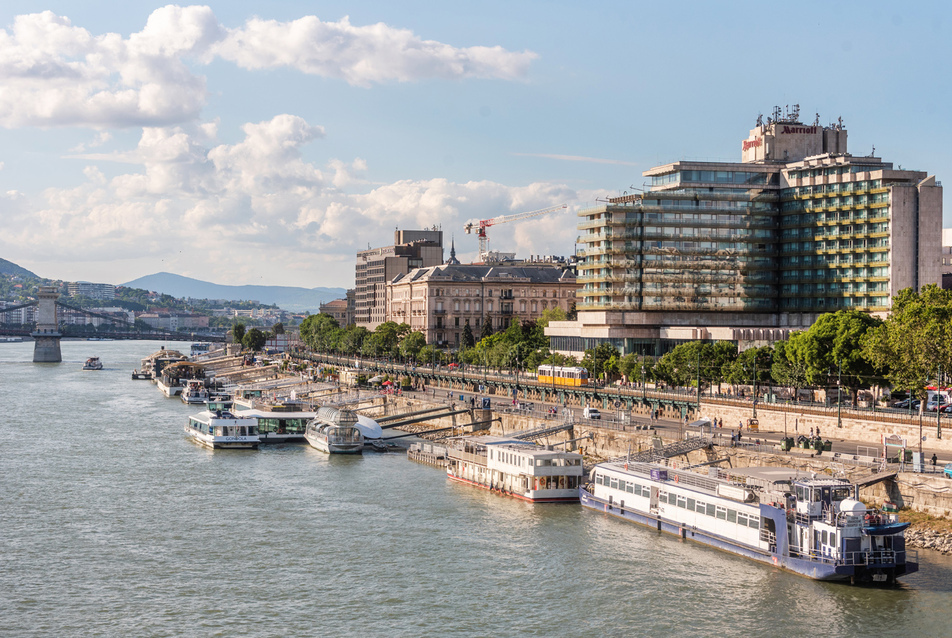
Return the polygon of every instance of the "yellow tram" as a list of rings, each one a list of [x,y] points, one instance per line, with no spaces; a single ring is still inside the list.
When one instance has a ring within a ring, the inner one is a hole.
[[[537,377],[540,384],[544,384],[560,386],[570,386],[575,387],[588,385],[588,373],[586,369],[581,367],[574,367],[556,366],[544,364],[537,367]]]

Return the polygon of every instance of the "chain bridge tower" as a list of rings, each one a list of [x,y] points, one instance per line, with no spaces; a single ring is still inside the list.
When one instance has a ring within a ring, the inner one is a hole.
[[[34,362],[62,362],[60,342],[63,335],[59,332],[57,315],[56,302],[60,295],[55,287],[48,287],[44,286],[39,288],[37,307],[36,331],[30,334],[34,339]]]

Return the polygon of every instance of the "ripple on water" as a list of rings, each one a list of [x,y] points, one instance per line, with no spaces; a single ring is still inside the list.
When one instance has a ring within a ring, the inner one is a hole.
[[[447,481],[442,472],[393,454],[333,458],[301,445],[280,445],[253,452],[212,452],[186,441],[181,425],[196,408],[162,396],[151,383],[130,381],[129,372],[159,344],[136,342],[63,342],[65,364],[33,365],[31,344],[0,344],[0,384],[10,408],[0,427],[4,448],[0,460],[0,533],[5,541],[0,561],[0,628],[14,636],[193,636],[380,635],[529,636],[660,635],[675,633],[682,636],[814,635],[819,631],[834,635],[944,635],[952,579],[952,559],[922,551],[924,568],[897,590],[868,590],[815,582],[572,506],[534,506]],[[101,356],[108,369],[84,374],[77,368],[92,355]]]

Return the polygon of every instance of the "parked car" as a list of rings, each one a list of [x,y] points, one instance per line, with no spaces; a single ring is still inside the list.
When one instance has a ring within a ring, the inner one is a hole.
[[[910,399],[906,398],[893,404],[892,408],[901,409],[910,409]],[[918,410],[920,404],[920,400],[912,399],[912,410],[914,411]]]
[[[598,408],[588,407],[583,408],[583,418],[587,419],[600,420],[601,417]]]
[[[944,468],[944,475],[948,478],[952,479],[952,463],[948,463]]]
[[[935,396],[927,402],[925,409],[927,411],[936,411],[937,408],[948,405],[948,399],[943,395],[937,395],[939,401],[937,401]]]

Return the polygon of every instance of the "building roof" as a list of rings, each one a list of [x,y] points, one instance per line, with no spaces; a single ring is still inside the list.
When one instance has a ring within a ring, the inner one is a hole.
[[[472,283],[482,282],[503,283],[521,283],[544,284],[575,283],[575,275],[569,270],[553,266],[511,266],[489,265],[459,265],[445,264],[443,265],[416,269],[408,273],[396,276],[391,283],[418,282],[422,281]]]

